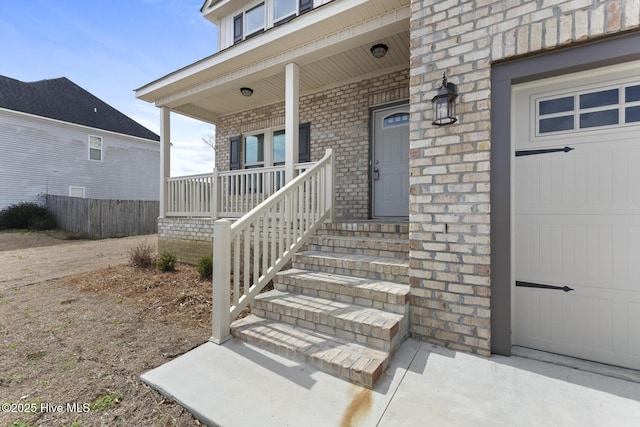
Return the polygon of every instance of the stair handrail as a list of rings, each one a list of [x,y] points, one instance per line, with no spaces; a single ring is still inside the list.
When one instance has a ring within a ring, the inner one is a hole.
[[[213,263],[213,296],[212,315],[213,333],[210,341],[221,344],[230,338],[230,324],[288,262],[322,223],[332,215],[333,201],[333,149],[327,149],[322,159],[283,187],[235,222],[223,219],[214,221]],[[233,275],[233,306],[231,302],[231,279]],[[240,283],[242,275],[242,296]],[[233,266],[231,261],[233,253]]]

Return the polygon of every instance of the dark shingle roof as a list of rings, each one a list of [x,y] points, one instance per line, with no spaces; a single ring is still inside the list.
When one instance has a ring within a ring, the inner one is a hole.
[[[152,140],[159,141],[159,136],[64,77],[33,82],[24,82],[0,75],[0,108],[8,109],[95,128]]]

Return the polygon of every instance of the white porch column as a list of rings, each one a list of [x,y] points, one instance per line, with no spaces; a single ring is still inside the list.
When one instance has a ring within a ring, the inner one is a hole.
[[[170,175],[170,110],[165,107],[161,107],[160,110],[160,183],[159,206],[159,217],[165,217],[166,209],[166,194],[167,196],[166,180]]]
[[[286,146],[285,151],[285,179],[287,183],[294,179],[296,175],[295,164],[298,162],[299,142],[299,66],[293,62],[286,65],[285,72],[285,139]]]

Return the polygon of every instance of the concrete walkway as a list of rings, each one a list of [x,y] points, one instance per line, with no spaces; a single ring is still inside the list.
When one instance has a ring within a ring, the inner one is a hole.
[[[302,364],[290,361],[234,339],[221,346],[207,343],[172,361],[142,375],[143,381],[181,404],[209,426],[391,426],[640,426],[640,384],[519,357],[494,356],[487,358],[452,351],[410,339],[401,346],[385,376],[379,380],[375,390],[363,389]]]

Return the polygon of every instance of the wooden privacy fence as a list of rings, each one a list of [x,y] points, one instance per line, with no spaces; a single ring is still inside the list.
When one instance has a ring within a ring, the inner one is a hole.
[[[46,207],[55,217],[57,227],[69,231],[86,235],[93,238],[122,237],[157,233],[157,220],[159,213],[159,201],[91,199],[51,195],[46,195]]]

